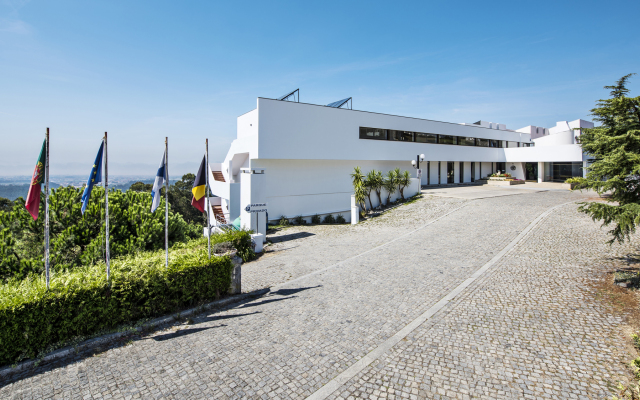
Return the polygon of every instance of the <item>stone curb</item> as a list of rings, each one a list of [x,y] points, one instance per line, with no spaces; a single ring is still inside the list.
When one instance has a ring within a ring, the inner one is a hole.
[[[40,360],[31,359],[17,364],[15,367],[10,365],[5,367],[0,368],[0,378],[22,371],[34,366],[35,362],[48,362],[62,358],[74,353],[91,349],[125,336],[131,334],[132,330],[108,334],[87,340],[75,346],[68,346],[54,351],[48,354]],[[180,318],[191,315],[197,314],[203,311],[222,307],[245,300],[249,298],[261,296],[269,292],[269,287],[251,292],[214,301],[198,307],[196,307],[172,314],[168,316],[159,317],[134,328],[135,331],[141,331],[145,328],[151,328],[174,322]]]

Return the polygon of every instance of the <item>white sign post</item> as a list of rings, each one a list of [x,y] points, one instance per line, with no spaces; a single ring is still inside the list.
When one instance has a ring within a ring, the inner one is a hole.
[[[245,211],[249,213],[267,212],[267,203],[257,203],[255,204],[250,204],[245,207]]]
[[[422,175],[422,169],[417,169],[417,179],[420,179]]]

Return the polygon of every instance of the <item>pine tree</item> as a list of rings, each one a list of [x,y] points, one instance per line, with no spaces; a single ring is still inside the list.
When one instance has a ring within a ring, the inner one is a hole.
[[[583,134],[577,138],[584,151],[595,158],[595,162],[588,168],[586,178],[574,178],[567,181],[571,183],[577,183],[579,189],[591,189],[603,196],[607,202],[583,202],[579,210],[591,216],[594,221],[602,221],[604,226],[614,225],[609,233],[613,236],[609,243],[617,241],[621,243],[633,233],[640,222],[640,97],[626,97],[629,91],[626,87],[627,80],[634,74],[628,74],[620,79],[614,86],[605,86],[605,89],[610,89],[611,98],[598,101],[597,107],[591,110],[595,121],[600,122],[600,126],[583,130]]]

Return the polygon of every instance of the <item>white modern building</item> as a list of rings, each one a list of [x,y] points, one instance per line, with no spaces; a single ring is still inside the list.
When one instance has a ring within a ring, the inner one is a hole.
[[[241,216],[242,226],[264,233],[265,213],[251,214],[244,210],[248,204],[267,203],[269,220],[301,216],[308,221],[312,215],[342,214],[349,221],[352,190],[350,173],[358,165],[364,174],[373,169],[385,172],[398,167],[417,175],[410,162],[423,153],[426,159],[419,164],[422,171],[421,185],[435,185],[473,182],[497,171],[507,171],[518,179],[562,182],[571,176],[582,176],[587,160],[576,140],[581,128],[592,128],[593,124],[584,120],[562,121],[550,129],[532,126],[510,131],[505,125],[482,121],[471,123],[452,123],[354,110],[344,107],[349,104],[348,99],[326,106],[276,99],[258,98],[256,108],[237,118],[237,137],[232,143],[224,161],[211,164],[210,185],[213,196],[212,203],[219,221],[230,222]],[[408,196],[420,190],[416,178],[415,184],[406,190]],[[372,195],[373,207],[377,206],[377,197]]]

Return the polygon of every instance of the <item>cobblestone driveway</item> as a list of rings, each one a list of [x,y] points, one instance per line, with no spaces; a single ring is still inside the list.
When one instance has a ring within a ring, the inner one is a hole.
[[[246,290],[272,286],[271,294],[195,320],[192,325],[181,325],[98,355],[39,368],[0,388],[0,398],[303,398],[320,391],[320,398],[606,398],[610,384],[625,373],[620,363],[626,359],[615,349],[624,347],[614,329],[622,323],[591,302],[586,281],[596,266],[610,257],[628,253],[634,244],[608,247],[604,230],[576,210],[574,203],[560,207],[541,220],[514,248],[438,312],[336,389],[323,395],[322,388],[415,320],[499,253],[545,211],[556,205],[583,198],[577,193],[551,191],[470,201],[430,197],[358,226],[322,227],[295,227],[278,233],[281,238],[266,255],[242,268]]]

